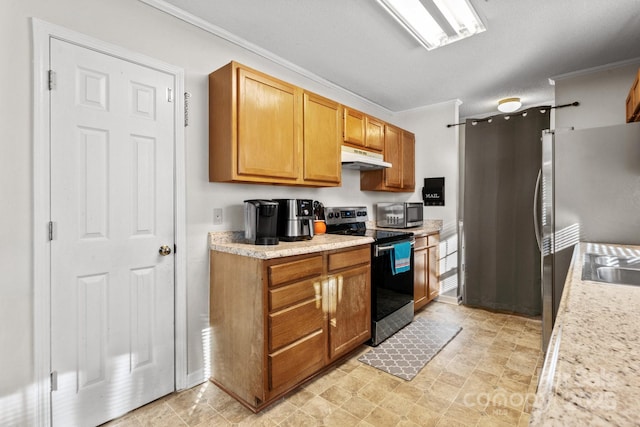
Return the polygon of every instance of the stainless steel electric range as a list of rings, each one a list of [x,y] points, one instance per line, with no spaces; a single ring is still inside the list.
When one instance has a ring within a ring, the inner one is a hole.
[[[366,225],[368,218],[367,207],[326,207],[324,211],[327,228],[327,233],[366,236],[374,239],[371,248],[371,296],[372,336],[371,345],[376,346],[412,321],[414,312],[413,303],[414,270],[413,259],[413,250],[414,238],[412,233],[392,230],[368,229]],[[394,249],[394,245],[403,242],[411,242],[410,268],[406,271],[394,274],[391,267],[392,259],[391,254]]]

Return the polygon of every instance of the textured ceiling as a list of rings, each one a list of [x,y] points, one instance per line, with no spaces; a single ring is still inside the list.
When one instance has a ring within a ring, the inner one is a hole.
[[[488,29],[485,33],[428,52],[390,17],[375,0],[164,0],[169,4],[196,16],[327,80],[394,112],[406,110],[455,99],[461,99],[460,116],[467,117],[496,112],[497,100],[509,96],[521,96],[524,108],[553,100],[553,87],[549,83],[550,77],[598,66],[640,57],[640,0],[470,0]]]

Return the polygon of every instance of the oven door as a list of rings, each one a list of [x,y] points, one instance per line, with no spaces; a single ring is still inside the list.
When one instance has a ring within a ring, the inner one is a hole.
[[[412,245],[409,270],[401,273],[393,274],[391,268],[391,252],[393,249],[393,244],[378,244],[374,243],[372,246],[372,272],[371,276],[372,312],[372,321],[378,321],[395,312],[413,300],[414,272],[414,258],[413,241],[411,241]]]

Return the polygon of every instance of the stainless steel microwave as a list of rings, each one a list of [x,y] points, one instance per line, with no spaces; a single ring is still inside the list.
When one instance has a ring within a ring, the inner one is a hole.
[[[423,225],[423,204],[420,202],[395,202],[391,203],[378,203],[376,209],[376,226],[387,228],[407,228],[421,226]]]

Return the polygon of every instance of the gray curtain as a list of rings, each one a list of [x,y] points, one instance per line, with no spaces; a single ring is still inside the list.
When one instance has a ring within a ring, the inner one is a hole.
[[[491,122],[481,121],[474,125],[468,119],[465,126],[465,165],[463,217],[465,234],[465,272],[466,276],[463,300],[464,304],[496,310],[533,316],[541,314],[541,288],[540,255],[536,241],[533,222],[533,202],[534,190],[541,160],[541,131],[549,128],[549,108],[542,114],[540,108],[533,108],[526,111],[526,116],[519,112],[510,116],[509,121],[502,116],[495,116]]]

